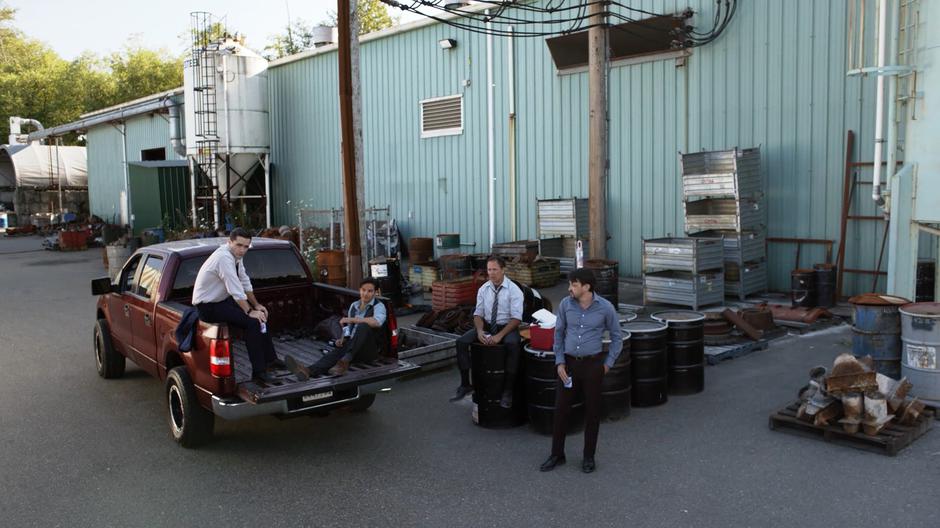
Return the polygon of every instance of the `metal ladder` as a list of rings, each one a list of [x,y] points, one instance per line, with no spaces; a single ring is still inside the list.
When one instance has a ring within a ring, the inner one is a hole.
[[[197,153],[194,160],[196,169],[196,186],[193,193],[197,218],[193,220],[203,227],[218,228],[220,224],[220,198],[218,180],[218,157],[219,145],[216,82],[216,63],[219,47],[219,42],[213,32],[216,26],[212,21],[212,14],[205,12],[192,12],[192,60],[191,65],[193,78],[195,130]]]

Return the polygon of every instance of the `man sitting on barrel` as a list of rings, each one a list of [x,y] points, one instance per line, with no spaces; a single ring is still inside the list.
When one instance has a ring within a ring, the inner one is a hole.
[[[521,349],[518,327],[523,317],[524,296],[522,290],[512,281],[505,277],[505,260],[498,256],[490,256],[487,260],[487,272],[489,280],[478,289],[474,318],[474,328],[467,332],[456,341],[457,355],[461,378],[461,383],[451,401],[460,401],[473,390],[470,381],[471,362],[469,348],[471,344],[477,342],[487,345],[503,345],[506,351],[505,380],[500,406],[511,409],[513,396],[513,386],[518,369]]]

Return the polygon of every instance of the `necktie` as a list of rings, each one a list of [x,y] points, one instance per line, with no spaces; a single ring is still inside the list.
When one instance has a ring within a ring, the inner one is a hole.
[[[497,321],[499,300],[498,296],[501,289],[502,289],[502,285],[495,288],[494,299],[491,313],[490,322],[490,333],[494,335],[497,331]]]

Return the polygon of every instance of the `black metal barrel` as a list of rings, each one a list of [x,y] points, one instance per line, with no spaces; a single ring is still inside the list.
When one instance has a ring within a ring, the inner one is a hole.
[[[618,359],[603,378],[601,393],[601,415],[602,419],[617,420],[627,417],[630,413],[632,385],[631,368],[630,339],[631,335],[628,331],[623,331],[623,347]],[[606,353],[609,349],[610,339],[606,337],[603,341],[603,349]]]
[[[388,258],[386,259],[376,260],[370,261],[370,276],[378,282],[379,287],[382,296],[388,298],[396,308],[404,305],[404,299],[401,287],[402,279],[400,261],[395,258]]]
[[[584,268],[591,270],[595,274],[596,283],[594,291],[602,297],[612,303],[616,310],[619,302],[619,265],[618,261],[611,260],[596,259],[584,261]]]
[[[525,374],[525,386],[528,416],[530,425],[537,433],[548,435],[552,434],[555,409],[558,376],[553,352],[536,349],[526,346],[524,350]],[[579,392],[573,404],[569,418],[569,433],[583,427],[584,413],[583,395]]]
[[[635,321],[622,325],[622,329],[631,333],[630,344],[632,389],[631,393],[632,405],[636,407],[645,407],[663,404],[667,401],[668,386],[667,381],[667,371],[668,367],[666,339],[667,335],[667,325],[653,321]]]
[[[808,269],[796,269],[791,271],[791,303],[793,307],[816,307],[815,273],[814,270]]]
[[[705,368],[704,345],[704,327],[705,315],[699,312],[687,310],[670,310],[654,313],[651,317],[655,320],[668,325],[667,340],[668,383],[669,393],[674,395],[693,394],[704,391],[704,372]]]
[[[827,308],[835,305],[835,294],[837,274],[837,270],[835,266],[831,264],[816,264],[814,267],[814,273],[816,296],[816,302],[818,306]]]
[[[486,345],[475,343],[470,345],[471,361],[471,377],[474,389],[473,396],[474,407],[472,415],[473,421],[482,427],[491,428],[506,428],[518,426],[525,422],[527,418],[525,384],[521,375],[517,375],[513,388],[514,395],[512,407],[508,410],[500,406],[505,379],[505,364],[506,352],[503,345]]]

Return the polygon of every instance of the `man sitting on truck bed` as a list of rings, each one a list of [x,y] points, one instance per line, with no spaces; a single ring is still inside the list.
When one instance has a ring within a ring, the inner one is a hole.
[[[326,373],[337,376],[344,374],[353,360],[364,362],[374,361],[378,356],[384,335],[383,328],[387,318],[387,312],[383,303],[376,299],[377,283],[373,278],[366,278],[359,283],[360,300],[352,303],[347,312],[347,316],[340,319],[340,323],[343,327],[343,336],[336,341],[334,350],[326,352],[316,363],[308,366],[301,365],[290,354],[285,357],[286,366],[302,381]]]
[[[268,315],[267,309],[259,303],[253,292],[253,288],[242,260],[250,246],[251,236],[244,228],[237,228],[231,231],[228,242],[214,251],[201,266],[197,275],[193,291],[192,305],[198,310],[200,319],[210,323],[225,323],[243,330],[252,369],[252,378],[270,383],[275,377],[268,371],[285,365],[277,359],[271,338],[265,327]]]

